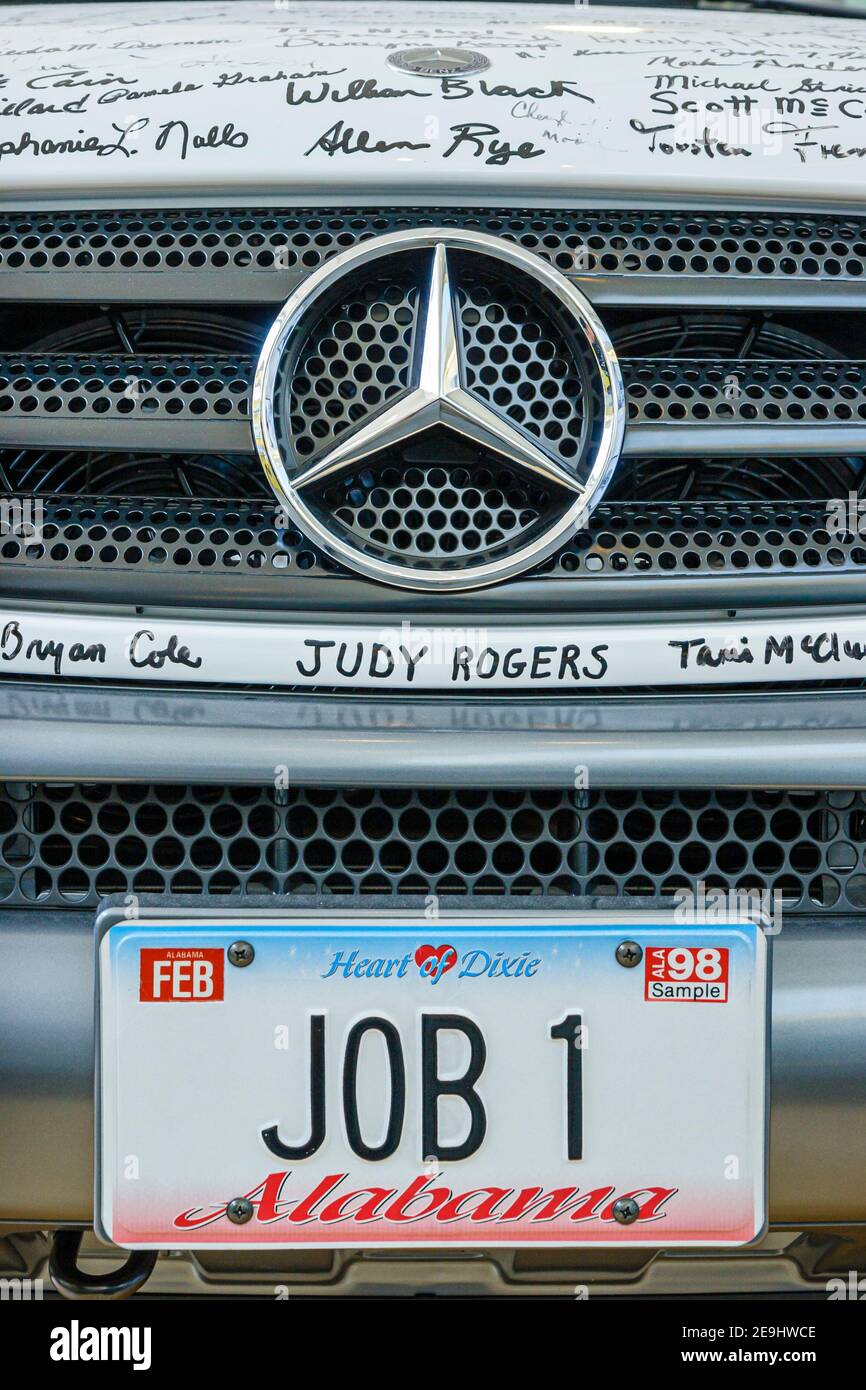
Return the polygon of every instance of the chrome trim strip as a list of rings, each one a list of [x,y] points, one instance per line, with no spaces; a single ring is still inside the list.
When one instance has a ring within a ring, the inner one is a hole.
[[[0,273],[0,303],[152,303],[279,305],[313,273],[303,270],[244,270],[223,268],[196,270],[125,270],[83,273],[55,270]],[[593,273],[561,271],[595,305],[626,308],[705,307],[741,307],[790,310],[800,308],[856,311],[866,309],[866,281],[742,276],[676,275],[605,272]]]
[[[152,452],[226,453],[249,454],[255,453],[249,420],[152,419],[115,414],[82,418],[38,415],[26,416],[0,416],[0,446],[18,446],[29,449],[54,447],[65,450],[110,450]]]
[[[0,446],[94,450],[116,449],[144,452],[234,453],[252,455],[255,449],[251,426],[247,420],[187,421],[134,419],[128,416],[96,417],[84,419],[36,416],[0,417]],[[734,456],[754,453],[812,455],[866,451],[866,424],[773,425],[745,422],[732,425],[694,424],[666,421],[655,424],[626,424],[621,455],[641,456]]]
[[[862,311],[866,306],[866,282],[858,280],[807,279],[801,276],[792,276],[788,279],[733,276],[643,274],[639,273],[579,274],[569,275],[593,304],[608,307],[641,308],[687,307],[693,310],[709,307],[729,310],[738,308],[791,310],[800,308]]]
[[[862,453],[866,447],[866,421],[855,424],[790,424],[784,425],[744,422],[733,424],[695,424],[665,421],[652,424],[631,424],[626,427],[622,455],[662,457],[683,456],[741,456],[750,454],[813,456],[843,452]]]
[[[780,693],[773,698],[749,693],[591,697],[577,701],[520,698],[425,700],[419,698],[215,693],[197,690],[138,689],[7,681],[0,683],[0,747],[6,780],[115,781],[263,784],[272,782],[275,766],[289,766],[293,779],[326,787],[403,785],[555,788],[573,786],[576,765],[587,766],[598,785],[611,787],[706,788],[761,786],[835,789],[866,786],[866,703],[861,692]]]

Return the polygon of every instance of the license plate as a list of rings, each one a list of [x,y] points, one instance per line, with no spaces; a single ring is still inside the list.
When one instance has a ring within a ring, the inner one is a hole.
[[[670,914],[456,914],[429,920],[371,912],[232,916],[222,913],[121,921],[115,909],[102,915],[99,954],[99,1149],[97,1204],[103,1235],[126,1248],[540,1245],[734,1246],[754,1240],[765,1223],[767,944],[760,924],[687,925]]]

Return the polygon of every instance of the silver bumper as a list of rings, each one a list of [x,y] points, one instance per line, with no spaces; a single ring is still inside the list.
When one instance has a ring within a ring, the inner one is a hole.
[[[21,1225],[91,1224],[93,1184],[93,938],[91,913],[7,912],[0,926],[0,1223]],[[806,920],[784,927],[773,943],[772,1064],[770,1158],[770,1222],[798,1227],[866,1220],[866,931],[855,921]]]

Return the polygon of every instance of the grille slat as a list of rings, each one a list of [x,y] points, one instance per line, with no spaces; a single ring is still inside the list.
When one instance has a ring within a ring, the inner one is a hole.
[[[336,790],[87,784],[73,785],[10,783],[0,797],[0,901],[5,906],[93,906],[107,894],[154,893],[242,898],[256,894],[424,897],[433,893],[465,903],[481,896],[524,900],[537,895],[589,900],[671,898],[680,889],[777,892],[786,911],[859,912],[866,906],[866,799],[863,792],[727,791]]]
[[[857,216],[710,212],[412,208],[348,209],[231,209],[10,213],[0,219],[0,298],[89,302],[190,302],[279,303],[311,270],[362,239],[401,229],[433,225],[474,229],[511,240],[541,256],[586,288],[595,302],[668,305],[730,302],[733,293],[741,303],[794,306],[821,303],[838,307],[866,306],[866,220]]]
[[[78,354],[0,356],[0,445],[26,444],[28,448],[62,446],[70,448],[252,452],[254,447],[249,421],[250,388],[255,367],[254,357]],[[630,411],[624,453],[735,454],[751,448],[779,453],[817,453],[866,447],[866,361],[787,361],[623,358],[621,364]]]
[[[248,452],[253,448],[249,424],[249,392],[255,360],[249,357],[85,354],[50,355],[24,354],[0,358],[0,443],[44,447],[58,445],[81,449],[129,448],[160,452],[168,447],[174,450]]]
[[[54,506],[38,537],[0,537],[3,589],[14,592],[13,573],[20,570],[23,584],[43,571],[50,586],[59,576],[92,575],[95,594],[108,579],[128,576],[134,585],[154,576],[182,578],[189,601],[205,597],[191,587],[195,576],[202,575],[211,602],[247,591],[261,593],[269,584],[284,595],[287,576],[348,581],[349,576],[296,531],[277,524],[276,504],[264,495],[254,502],[216,503],[69,498]],[[564,578],[589,584],[600,579],[645,583],[698,577],[704,585],[727,578],[740,580],[745,574],[775,577],[774,601],[781,601],[777,582],[787,576],[862,576],[866,571],[866,543],[857,533],[829,531],[826,508],[778,502],[774,505],[727,503],[682,505],[603,503],[594,511],[591,523],[536,575],[548,582]],[[661,461],[640,461],[652,477],[663,466]],[[846,479],[827,472],[827,484],[844,486]],[[479,505],[487,506],[488,493],[481,491]],[[778,477],[780,493],[788,475]],[[630,485],[640,487],[639,476]]]

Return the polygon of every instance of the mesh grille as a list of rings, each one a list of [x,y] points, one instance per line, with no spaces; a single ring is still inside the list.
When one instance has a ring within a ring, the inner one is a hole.
[[[337,253],[371,236],[411,227],[438,225],[473,228],[514,241],[547,259],[567,274],[709,275],[730,277],[860,279],[866,274],[866,220],[856,216],[628,211],[529,211],[509,209],[385,208],[370,210],[240,210],[216,209],[89,212],[9,213],[0,220],[0,272],[52,271],[84,277],[112,271],[140,271],[312,270]]]
[[[38,536],[0,538],[0,560],[23,570],[123,572],[139,581],[146,573],[207,573],[215,584],[218,574],[251,575],[278,582],[288,569],[314,574],[335,573],[336,567],[296,530],[277,526],[275,506],[264,499],[242,504],[156,503],[107,499],[97,502],[68,501],[53,507]],[[855,532],[832,533],[824,506],[724,504],[603,504],[594,511],[590,525],[542,569],[545,574],[650,578],[676,574],[805,573],[861,572],[866,565],[866,544]],[[449,477],[435,466],[411,473],[412,490],[386,472],[377,485],[360,480],[355,498],[349,490],[336,500],[344,524],[375,530],[381,512],[400,544],[425,552],[435,545],[448,554],[477,547],[474,532],[480,528],[490,543],[496,530],[525,529],[542,508],[543,494],[510,487],[476,465],[469,476],[458,470]],[[670,486],[685,486],[693,461],[645,461],[632,464],[630,479],[636,491],[645,475],[654,494],[669,475]],[[743,475],[752,476],[747,460],[718,460],[718,484],[738,493]],[[785,471],[773,473],[779,496],[784,495]]]
[[[404,280],[378,278],[356,288],[351,299],[342,298],[311,331],[293,373],[290,386],[291,434],[295,451],[302,459],[334,441],[348,426],[357,424],[409,384],[409,370],[417,310],[417,289],[408,276]],[[274,396],[278,410],[283,394],[279,386]]]
[[[866,421],[866,363],[810,362],[692,362],[669,360],[625,360],[622,365],[628,397],[629,420],[644,422],[679,422],[812,423]]]
[[[28,354],[17,358],[0,357],[0,414],[67,416],[73,418],[85,415],[176,419],[187,414],[201,420],[210,417],[245,419],[248,413],[249,388],[253,364],[251,358],[98,356],[40,357]]]
[[[554,449],[565,460],[574,461],[580,456],[586,423],[588,382],[580,361],[550,312],[539,312],[539,307],[517,294],[513,284],[486,277],[466,275],[458,293],[460,322],[464,338],[467,388],[511,418],[519,426]]]
[[[707,504],[700,509],[707,518],[714,514],[714,503],[741,503],[740,509],[720,507],[717,513],[723,517],[730,510],[749,518],[746,525],[763,524],[761,518],[774,528],[788,524],[773,517],[775,509],[781,508],[780,519],[789,508],[794,515],[801,514],[807,529],[820,528],[818,507],[812,512],[801,504],[808,499],[847,499],[850,493],[861,494],[863,479],[861,461],[858,457],[790,456],[738,457],[627,457],[620,460],[608,497],[647,503],[687,504],[689,499]],[[774,542],[768,535],[767,540],[772,549]]]
[[[81,451],[9,451],[8,464],[0,450],[0,478],[5,478],[6,493],[52,495],[68,500],[87,498],[87,502],[74,501],[92,516],[98,508],[97,497],[112,497],[128,499],[256,498],[272,501],[272,496],[259,460],[251,456],[219,454],[185,454],[178,452],[149,452],[145,454],[93,450]],[[68,509],[61,500],[50,508],[55,525],[69,519]],[[164,503],[154,509],[165,513]]]
[[[388,895],[523,898],[545,894],[584,899],[669,897],[679,888],[778,890],[789,910],[851,912],[866,908],[866,799],[863,792],[721,791],[613,791],[331,790],[173,786],[12,784],[0,798],[0,899],[7,906],[93,905],[104,895],[119,893]]]
[[[451,455],[467,454],[466,462],[446,469],[439,464],[423,466],[423,452],[415,450],[420,465],[408,468],[392,466],[354,479],[345,487],[329,489],[325,499],[344,526],[362,542],[391,547],[401,555],[466,557],[483,549],[490,551],[519,540],[548,510],[547,492],[503,468],[478,463],[471,452],[450,447]]]

